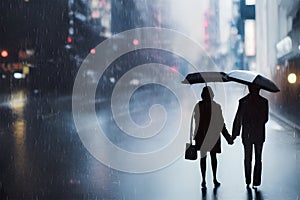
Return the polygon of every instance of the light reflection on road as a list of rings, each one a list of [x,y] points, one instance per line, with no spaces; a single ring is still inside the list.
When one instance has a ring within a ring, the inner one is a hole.
[[[27,122],[24,115],[24,111],[26,106],[27,100],[27,92],[24,90],[16,90],[18,91],[13,91],[10,97],[8,104],[11,108],[13,116],[15,119],[12,125],[12,130],[14,141],[14,153],[13,157],[15,165],[16,171],[15,177],[17,180],[20,179],[26,179],[27,174],[26,173],[28,169],[28,162],[29,162],[27,154],[26,135]]]

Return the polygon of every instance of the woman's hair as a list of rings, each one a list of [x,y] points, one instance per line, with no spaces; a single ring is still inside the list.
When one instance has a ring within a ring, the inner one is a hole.
[[[205,86],[202,91],[201,96],[203,100],[212,100],[214,98],[214,94],[211,88],[212,87],[206,86]]]

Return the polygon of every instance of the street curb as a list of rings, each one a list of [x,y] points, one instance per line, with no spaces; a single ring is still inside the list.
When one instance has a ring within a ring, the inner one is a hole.
[[[286,118],[281,116],[281,115],[274,113],[276,112],[270,111],[270,115],[282,121],[288,125],[298,130],[299,132],[300,130],[300,126],[292,121]]]

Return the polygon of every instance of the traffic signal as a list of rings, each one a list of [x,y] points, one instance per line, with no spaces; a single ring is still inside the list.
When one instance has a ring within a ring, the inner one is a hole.
[[[68,36],[67,38],[67,42],[68,44],[72,43],[73,40],[72,37]]]

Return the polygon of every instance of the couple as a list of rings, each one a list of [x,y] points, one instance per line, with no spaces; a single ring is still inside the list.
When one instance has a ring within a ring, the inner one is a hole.
[[[210,152],[213,176],[213,180],[215,187],[221,186],[216,177],[217,169],[217,153],[221,153],[221,148],[220,131],[225,138],[228,144],[232,145],[236,137],[240,135],[240,131],[242,128],[242,141],[244,148],[244,159],[245,181],[248,189],[251,182],[251,166],[253,145],[255,152],[255,162],[253,178],[253,188],[257,188],[261,184],[262,162],[262,150],[265,139],[265,124],[268,120],[268,101],[259,95],[260,88],[253,85],[249,85],[249,94],[239,100],[239,105],[233,124],[232,136],[229,134],[225,125],[222,113],[221,106],[213,100],[214,94],[212,90],[209,86],[205,86],[201,94],[202,100],[197,103],[194,109],[193,116],[195,122],[194,137],[197,150],[200,150],[201,157],[200,164],[202,179],[202,188],[206,190],[206,162],[207,152]]]

